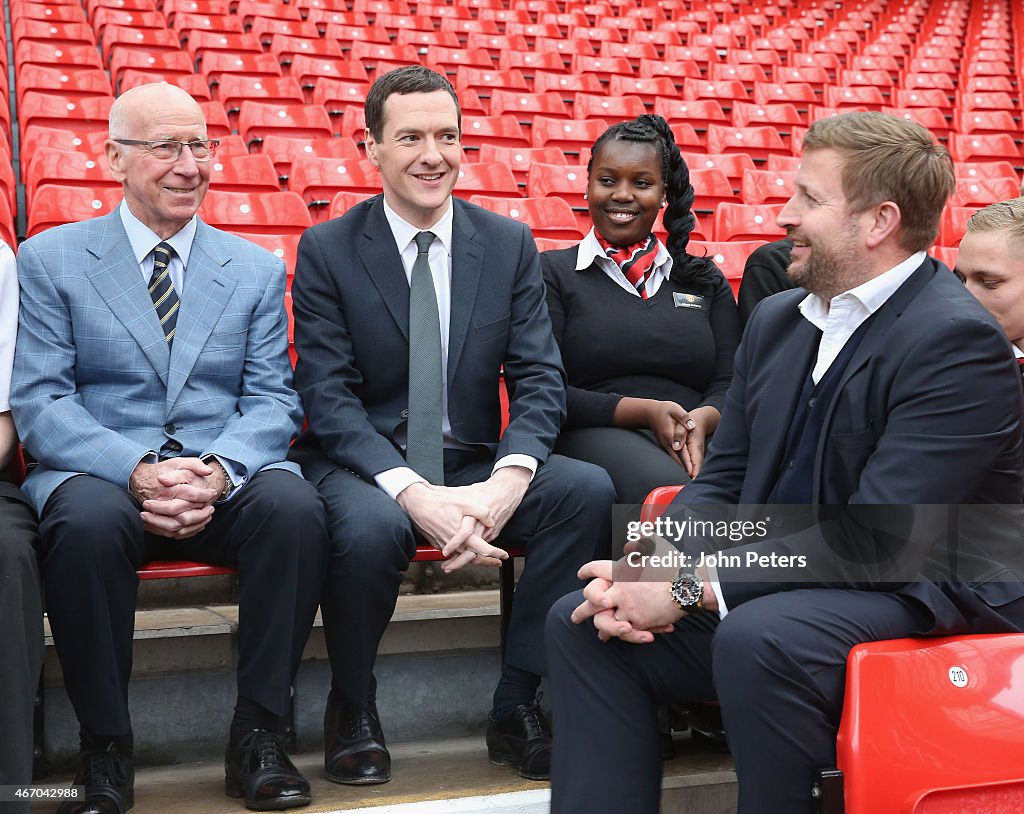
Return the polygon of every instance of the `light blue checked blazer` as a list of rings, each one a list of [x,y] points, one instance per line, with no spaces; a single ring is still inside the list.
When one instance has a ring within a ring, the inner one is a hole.
[[[12,409],[23,445],[39,463],[22,485],[40,515],[51,493],[67,478],[84,473],[127,487],[132,470],[143,457],[174,437],[182,446],[181,456],[216,454],[243,465],[249,477],[268,466],[300,473],[297,465],[285,461],[289,444],[301,425],[301,404],[293,389],[283,297],[286,279],[284,263],[254,244],[211,227],[200,221],[189,257],[174,341],[169,351],[151,300],[116,208],[111,215],[47,230],[21,245],[18,257],[21,307],[11,394]]]

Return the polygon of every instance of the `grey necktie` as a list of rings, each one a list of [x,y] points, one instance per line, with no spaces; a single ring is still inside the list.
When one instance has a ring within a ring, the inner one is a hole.
[[[148,287],[150,295],[159,318],[168,348],[172,344],[179,307],[179,299],[169,275],[169,263],[174,254],[174,250],[167,242],[161,242],[153,249],[154,259],[154,268]]]
[[[412,271],[410,285],[409,376],[408,425],[406,460],[410,468],[434,485],[444,485],[442,422],[442,397],[444,384],[442,368],[441,336],[436,295],[428,260],[428,251],[436,235],[426,230],[416,235],[417,255]]]

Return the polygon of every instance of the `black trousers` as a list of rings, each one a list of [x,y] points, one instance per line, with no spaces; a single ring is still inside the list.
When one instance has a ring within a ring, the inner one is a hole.
[[[38,541],[35,513],[15,485],[0,481],[0,734],[0,785],[26,785],[32,781],[33,706],[43,659],[43,614],[39,571],[35,547]],[[3,803],[0,807],[4,812],[29,812],[28,803]]]
[[[858,643],[927,633],[935,620],[922,603],[896,594],[850,590],[806,589],[763,596],[736,607],[720,623],[717,614],[700,611],[681,620],[670,634],[657,635],[653,644],[634,645],[615,640],[601,643],[590,620],[575,626],[569,619],[572,610],[582,599],[582,591],[565,597],[553,606],[547,624],[554,734],[551,814],[657,814],[663,764],[659,756],[657,706],[665,703],[719,700],[738,777],[740,814],[810,814],[814,809],[810,792],[815,769],[834,765],[836,737],[844,698],[846,658],[851,648]]]
[[[686,470],[670,457],[659,445],[651,431],[614,427],[590,427],[562,431],[555,446],[556,453],[592,463],[605,469],[611,478],[616,490],[617,502],[621,504],[641,504],[652,489],[657,487],[690,483],[690,478]]]
[[[320,481],[319,488],[327,503],[331,554],[322,607],[325,635],[334,678],[333,685],[352,704],[362,705],[373,692],[373,669],[379,642],[395,608],[401,576],[415,552],[416,539],[410,519],[394,499],[377,487],[347,470],[336,469]],[[498,544],[526,546],[526,563],[516,591],[506,644],[506,660],[509,664],[539,675],[546,674],[542,629],[547,611],[557,598],[580,586],[576,574],[579,567],[610,547],[610,517],[615,492],[605,472],[589,464],[555,455],[539,468],[520,505],[504,529]],[[493,462],[472,455],[445,452],[446,486],[461,486],[488,479]]]
[[[128,685],[132,667],[132,646],[139,566],[151,560],[168,558],[195,560],[239,569],[238,693],[281,717],[289,712],[290,689],[319,601],[326,551],[324,509],[318,494],[306,481],[285,470],[261,471],[227,503],[216,506],[213,518],[204,530],[188,540],[176,541],[144,532],[138,502],[121,487],[84,474],[64,482],[48,500],[40,529],[44,553],[44,577],[48,615],[68,694],[81,725],[96,735],[115,736],[130,733]]]

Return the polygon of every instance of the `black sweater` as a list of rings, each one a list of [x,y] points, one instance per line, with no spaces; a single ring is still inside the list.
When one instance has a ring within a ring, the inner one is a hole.
[[[645,300],[624,290],[595,265],[583,271],[576,271],[577,246],[540,254],[553,330],[561,351],[568,380],[566,429],[593,426],[612,426],[615,408],[623,396],[675,401],[688,410],[707,405],[721,411],[732,374],[734,354],[740,338],[739,318],[730,287],[723,276],[717,275],[713,292],[705,293],[700,308],[678,307],[676,301],[686,301],[685,294],[699,294],[696,288],[685,286],[671,278],[663,282],[654,296]]]

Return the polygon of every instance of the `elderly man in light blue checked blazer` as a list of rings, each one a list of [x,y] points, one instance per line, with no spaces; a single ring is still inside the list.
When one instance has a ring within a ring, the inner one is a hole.
[[[238,693],[226,756],[226,792],[257,811],[309,804],[309,786],[280,746],[280,723],[290,706],[290,688],[318,603],[327,548],[322,500],[285,456],[302,419],[287,353],[287,319],[283,306],[286,273],[282,262],[255,245],[206,225],[195,215],[207,189],[216,143],[208,140],[202,110],[183,90],[161,82],[127,91],[112,105],[106,154],[114,176],[123,183],[124,201],[111,215],[51,229],[24,243],[17,262],[23,297],[10,403],[26,449],[38,462],[23,487],[40,515],[46,604],[67,690],[81,726],[81,763],[74,783],[86,786],[86,799],[62,803],[59,814],[121,814],[133,806],[133,739],[127,698],[139,566],[153,559],[191,559],[239,568]]]

